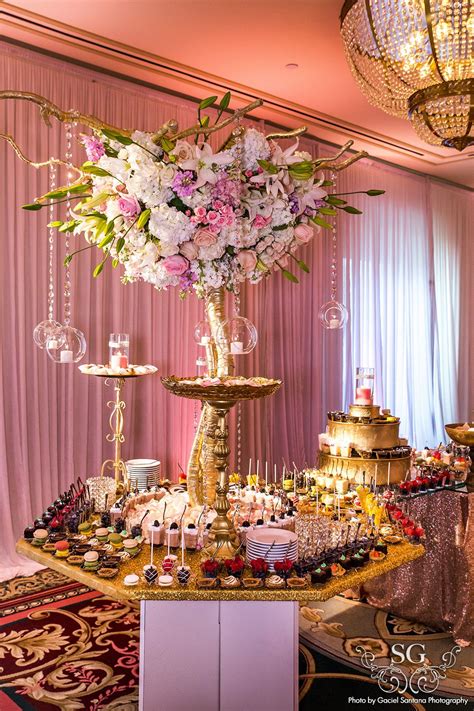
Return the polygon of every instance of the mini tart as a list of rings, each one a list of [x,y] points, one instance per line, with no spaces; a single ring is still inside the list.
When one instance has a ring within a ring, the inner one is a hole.
[[[233,575],[229,575],[229,576],[222,578],[220,578],[220,584],[222,588],[230,589],[232,588],[236,588],[240,586],[240,580],[234,576]]]
[[[385,558],[386,554],[379,551],[373,550],[372,549],[369,555],[370,559],[371,560],[375,562],[379,562]]]
[[[53,555],[56,551],[55,544],[56,543],[50,542],[43,544],[43,550],[44,552],[53,553]]]
[[[198,588],[205,589],[212,589],[216,587],[217,585],[217,578],[209,578],[201,577],[196,579],[196,583]]]
[[[262,579],[258,578],[249,577],[247,578],[243,578],[242,581],[244,588],[251,589],[255,589],[260,587],[264,584],[263,583]]]
[[[83,556],[74,554],[73,555],[69,555],[67,559],[67,562],[72,565],[81,565],[83,562]]]
[[[331,565],[331,572],[333,577],[341,577],[346,574],[346,569],[344,569],[339,563],[335,563]]]
[[[393,534],[388,535],[384,536],[384,541],[387,543],[392,544],[396,544],[402,542],[403,538],[404,537],[397,535]]]
[[[277,575],[270,575],[265,582],[267,589],[280,589],[285,587],[286,583],[285,579]]]
[[[287,585],[289,588],[296,589],[301,589],[306,587],[307,585],[307,580],[304,578],[294,577],[292,578],[288,578],[287,581]]]
[[[118,573],[118,569],[116,568],[102,567],[104,568],[100,568],[97,572],[98,576],[102,578],[109,579],[114,578]]]

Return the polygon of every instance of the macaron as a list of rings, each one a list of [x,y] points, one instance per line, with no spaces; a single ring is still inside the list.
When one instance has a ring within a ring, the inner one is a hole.
[[[107,541],[109,533],[108,529],[104,527],[96,528],[95,535],[98,541],[103,542]]]
[[[98,558],[99,558],[97,551],[89,551],[84,554],[84,569],[92,570],[96,570],[99,566]]]
[[[139,548],[137,541],[134,539],[127,539],[123,540],[123,547],[125,551],[132,555],[136,554],[138,552]]]
[[[81,535],[88,535],[92,532],[92,528],[90,522],[87,521],[82,523],[78,525],[78,530]]]
[[[159,586],[164,587],[168,587],[172,585],[173,581],[173,577],[170,575],[163,575],[159,576],[158,581]]]
[[[39,528],[34,531],[33,536],[33,544],[37,546],[41,546],[45,543],[46,543],[48,536],[48,530]]]
[[[120,549],[122,548],[123,540],[120,534],[118,533],[110,533],[108,536],[108,540],[111,545],[116,549]]]
[[[55,552],[55,556],[59,558],[66,558],[69,556],[70,548],[69,544],[67,540],[60,540],[54,544]]]
[[[134,574],[130,574],[125,576],[124,581],[124,585],[129,586],[134,586],[138,584],[139,580],[139,579],[138,575]]]

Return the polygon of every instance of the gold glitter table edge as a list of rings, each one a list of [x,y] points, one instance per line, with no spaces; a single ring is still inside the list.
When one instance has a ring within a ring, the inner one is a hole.
[[[142,581],[135,587],[128,587],[123,584],[123,578],[130,573],[141,575],[143,566],[150,561],[148,545],[137,557],[122,564],[116,579],[110,580],[101,579],[96,574],[87,572],[35,547],[21,538],[15,546],[18,553],[104,594],[119,600],[139,601],[144,600],[181,600],[210,601],[214,600],[245,601],[325,601],[346,590],[362,584],[366,581],[384,574],[406,563],[414,560],[424,555],[425,550],[422,545],[413,545],[407,542],[388,546],[388,554],[382,561],[369,563],[359,570],[354,570],[339,578],[331,578],[329,582],[317,587],[309,585],[305,588],[297,590],[285,589],[272,590],[264,587],[250,590],[242,588],[232,589],[219,588],[212,590],[197,588],[194,582],[182,588],[176,581],[171,587],[163,588],[156,585],[150,586]],[[188,553],[185,560],[194,573],[199,570],[199,553],[192,554]],[[166,552],[162,548],[153,561],[159,565]]]

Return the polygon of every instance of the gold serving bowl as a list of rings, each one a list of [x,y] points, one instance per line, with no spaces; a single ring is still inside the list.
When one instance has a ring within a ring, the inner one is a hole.
[[[273,379],[261,378],[255,378],[259,384],[254,386],[246,383],[247,378],[230,376],[221,377],[222,383],[206,386],[196,382],[197,377],[180,378],[175,376],[161,377],[161,382],[166,389],[177,396],[209,402],[235,402],[239,400],[250,400],[265,397],[272,394],[281,387],[282,381]],[[228,380],[233,382],[232,386],[224,384]]]
[[[467,446],[474,446],[474,431],[467,431],[459,428],[465,423],[454,423],[445,425],[445,429],[449,437],[455,442],[462,445]],[[474,427],[473,423],[469,423],[469,427]]]

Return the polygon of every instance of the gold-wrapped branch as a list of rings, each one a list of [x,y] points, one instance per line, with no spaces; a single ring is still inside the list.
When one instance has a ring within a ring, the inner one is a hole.
[[[353,140],[349,140],[332,156],[319,158],[312,162],[317,170],[328,169],[338,171],[343,170],[360,159],[368,156],[367,151],[360,151],[347,158],[346,160],[338,162],[337,161],[346,151],[350,149],[353,144]]]
[[[185,138],[189,136],[201,134],[207,136],[231,124],[248,113],[262,105],[263,101],[261,99],[257,99],[241,109],[236,110],[232,115],[213,126],[203,127],[198,124],[182,131],[174,136],[173,139],[176,140]]]

